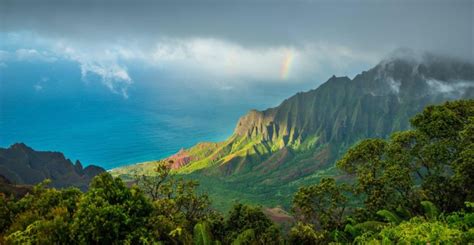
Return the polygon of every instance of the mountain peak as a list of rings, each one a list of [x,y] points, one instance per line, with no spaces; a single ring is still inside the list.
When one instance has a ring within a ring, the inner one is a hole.
[[[29,147],[25,144],[21,142],[17,143],[15,143],[10,146],[11,149],[21,150],[25,150],[32,151],[32,148]]]
[[[318,145],[335,141],[345,141],[349,135],[358,135],[354,138],[369,137],[383,137],[393,130],[392,123],[381,119],[372,130],[370,125],[364,125],[371,115],[362,115],[359,107],[370,108],[387,117],[394,117],[401,104],[410,103],[415,100],[421,100],[425,103],[432,103],[441,100],[472,96],[474,88],[474,64],[462,60],[429,54],[420,54],[406,51],[399,52],[385,59],[373,68],[358,75],[352,80],[346,76],[338,77],[334,75],[316,89],[305,92],[301,92],[283,101],[279,106],[262,111],[251,110],[238,121],[234,134],[239,137],[249,137],[255,142],[263,142],[272,149],[288,146],[298,147],[311,139],[317,138]],[[395,127],[402,129],[407,128],[407,123]],[[415,108],[410,114],[417,112]]]
[[[419,53],[404,50],[406,51],[397,51],[381,61],[377,66],[372,69],[379,76],[396,78],[397,79],[405,79],[411,77],[419,80],[424,79],[432,79],[449,82],[457,80],[474,81],[474,62],[452,57],[429,53]]]

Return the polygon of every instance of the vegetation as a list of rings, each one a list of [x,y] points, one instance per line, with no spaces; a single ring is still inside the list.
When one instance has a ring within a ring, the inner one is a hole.
[[[120,178],[114,178],[108,173],[102,173],[94,178],[88,191],[84,193],[75,188],[59,190],[52,188],[46,188],[48,181],[41,183],[25,196],[18,200],[3,194],[0,195],[0,244],[197,244],[247,244],[252,241],[261,244],[273,244],[283,242],[279,229],[265,215],[260,208],[236,204],[226,218],[210,208],[210,203],[207,196],[195,193],[197,182],[178,179],[169,174],[170,169],[163,164],[157,164],[157,174],[152,177],[139,175],[135,184],[128,188]]]
[[[260,207],[235,204],[226,216],[214,210],[207,195],[196,192],[198,184],[194,181],[178,179],[163,162],[157,165],[152,176],[135,176],[133,185],[127,187],[121,179],[112,177],[109,173],[103,173],[94,178],[88,191],[84,193],[73,188],[59,190],[52,188],[46,188],[47,182],[38,185],[24,197],[20,199],[0,194],[0,244],[286,244],[325,244],[332,243],[391,244],[423,244],[432,243],[465,244],[474,242],[474,187],[473,183],[474,155],[474,100],[463,100],[428,107],[421,113],[412,118],[412,130],[394,133],[389,139],[365,139],[353,146],[337,163],[337,167],[345,173],[344,178],[337,179],[324,177],[317,184],[301,187],[294,195],[292,206],[295,223],[286,231],[265,216]]]
[[[310,243],[346,242],[367,243],[427,243],[431,242],[463,244],[474,241],[474,226],[472,173],[474,168],[474,159],[472,155],[474,148],[473,134],[474,118],[474,100],[446,102],[440,106],[431,106],[411,119],[412,130],[394,133],[388,140],[380,139],[365,139],[356,144],[337,162],[337,166],[352,178],[350,189],[346,184],[336,184],[334,179],[324,179],[318,184],[302,188],[296,193],[292,208],[304,215],[296,215],[299,224],[292,229],[290,235],[291,240]],[[351,207],[346,208],[348,198],[355,202]]]

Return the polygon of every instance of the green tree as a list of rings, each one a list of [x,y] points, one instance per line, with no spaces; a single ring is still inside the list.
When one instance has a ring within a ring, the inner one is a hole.
[[[472,200],[472,168],[474,167],[472,155],[474,150],[473,137],[474,100],[447,102],[442,105],[428,107],[421,113],[411,119],[414,130],[394,133],[388,141],[381,139],[364,139],[353,147],[337,162],[337,166],[349,174],[356,176],[355,188],[358,194],[364,194],[366,211],[374,218],[377,211],[382,209],[395,210],[400,207],[406,208],[413,214],[421,213],[420,200],[430,200],[444,211],[450,212],[462,208],[466,200]]]
[[[150,240],[145,229],[149,217],[152,211],[152,206],[150,201],[145,196],[141,190],[135,187],[127,188],[119,178],[113,178],[109,173],[104,173],[97,176],[92,180],[89,191],[81,199],[78,204],[78,209],[74,216],[74,221],[72,225],[72,230],[74,238],[81,243],[92,244],[115,244],[128,243],[137,244],[146,239]]]
[[[71,240],[70,233],[72,218],[76,208],[76,203],[83,194],[78,189],[72,188],[62,190],[50,189],[46,188],[48,180],[35,186],[32,191],[20,200],[14,203],[12,211],[15,214],[12,222],[6,233],[6,242],[12,244],[64,244]]]
[[[13,199],[13,197],[9,197],[4,194],[5,193],[0,193],[0,234],[4,232],[11,224],[13,221],[15,213],[14,208],[15,203]]]
[[[169,197],[172,193],[171,183],[172,181],[172,177],[170,174],[170,170],[169,165],[173,162],[158,161],[154,167],[153,173],[146,175],[139,175],[135,174],[134,178],[139,188],[143,190],[146,194],[150,196],[153,201],[163,198]]]
[[[296,225],[291,228],[289,236],[289,240],[290,244],[312,245],[319,244],[327,244],[328,242],[328,235],[329,235],[327,230],[317,231],[315,230],[311,224],[306,224],[299,222]]]
[[[282,241],[279,231],[272,222],[262,211],[260,207],[256,207],[240,204],[235,204],[229,212],[228,217],[225,223],[226,231],[226,236],[224,240],[227,243],[233,242],[237,244],[280,244]]]
[[[387,202],[390,200],[397,202],[398,198],[393,195],[394,193],[390,188],[394,183],[387,183],[394,176],[393,172],[398,170],[398,168],[392,166],[386,161],[388,144],[384,139],[368,139],[363,140],[347,151],[347,153],[337,162],[337,166],[351,175],[355,175],[356,179],[355,190],[357,194],[365,194],[365,206],[372,214],[381,209],[391,209],[394,207],[388,207],[391,203]],[[400,173],[394,173],[398,175]]]
[[[214,214],[210,207],[210,202],[208,196],[204,194],[198,194],[196,190],[198,186],[197,181],[189,181],[177,178],[170,173],[169,162],[162,161],[157,163],[154,173],[148,176],[136,176],[136,182],[138,187],[144,191],[153,201],[153,210],[148,223],[151,228],[154,237],[162,241],[168,241],[176,243],[190,243],[194,232],[194,227],[199,223],[205,221]]]
[[[428,139],[427,143],[422,146],[423,149],[422,154],[425,165],[420,171],[425,171],[427,176],[422,183],[422,187],[424,194],[428,200],[432,201],[444,211],[454,211],[463,207],[466,200],[470,200],[473,194],[472,183],[472,172],[468,170],[474,168],[474,162],[471,157],[474,149],[474,143],[472,134],[473,130],[474,112],[474,100],[461,100],[459,101],[447,102],[442,105],[428,107],[421,113],[412,118],[411,123],[415,130],[426,137]]]
[[[346,194],[349,190],[348,186],[344,185],[338,185],[333,178],[322,178],[320,183],[306,187],[301,187],[295,195],[293,201],[293,212],[297,220],[306,224],[311,224],[317,231],[328,230],[332,230],[342,228],[344,223],[344,215],[348,202]]]

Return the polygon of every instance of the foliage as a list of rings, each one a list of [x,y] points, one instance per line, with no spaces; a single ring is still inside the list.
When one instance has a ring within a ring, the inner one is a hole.
[[[448,224],[440,221],[428,221],[420,217],[415,217],[407,221],[403,222],[397,226],[384,228],[379,235],[383,240],[387,240],[399,243],[410,244],[424,244],[432,242],[441,243],[453,243],[462,244],[462,235],[463,231],[454,228],[450,228]]]
[[[346,185],[337,185],[335,180],[331,178],[323,178],[319,184],[300,188],[298,192],[295,194],[293,202],[293,212],[295,213],[297,220],[311,225],[319,231],[324,230],[332,230],[341,228],[344,222],[343,217],[348,202],[348,198],[344,193],[350,190]]]
[[[338,200],[345,200],[337,190],[347,184],[336,184],[335,180],[322,179],[319,184],[301,188],[296,194],[293,202],[296,218],[301,222],[291,229],[290,240],[308,244],[336,242],[379,243],[450,243],[464,243],[473,242],[473,213],[469,211],[473,196],[474,143],[473,138],[474,100],[466,100],[446,103],[438,106],[429,106],[421,113],[411,119],[413,130],[394,133],[389,139],[364,139],[348,150],[346,154],[337,162],[337,166],[353,179],[354,201],[360,200],[364,202],[347,207],[344,202],[338,204]],[[331,234],[323,238],[317,231],[323,231]],[[330,218],[340,217],[337,226]],[[344,213],[336,210],[346,208]]]
[[[193,234],[194,240],[194,244],[199,245],[209,245],[213,244],[212,234],[208,224],[206,223],[208,222],[203,222],[196,224],[194,228],[194,236]]]
[[[14,218],[14,211],[11,209],[15,208],[13,206],[12,197],[8,197],[4,194],[0,192],[0,232],[2,232],[10,226]]]
[[[119,242],[121,243],[125,242],[138,243],[142,234],[141,228],[147,224],[148,218],[152,211],[151,201],[147,199],[141,190],[135,187],[127,188],[123,182],[118,178],[114,178],[107,173],[104,173],[94,178],[90,186],[90,190],[82,197],[78,204],[78,209],[74,216],[74,220],[72,226],[72,232],[75,239],[81,243],[103,243],[110,244]]]
[[[467,133],[473,126],[471,125],[474,117],[474,100],[464,101],[448,102],[443,105],[427,107],[424,111],[412,119],[413,130],[395,133],[388,141],[381,139],[369,139],[363,140],[349,150],[346,155],[336,164],[348,174],[353,174],[357,177],[355,186],[357,193],[365,196],[365,206],[371,214],[380,209],[394,210],[401,205],[413,214],[420,213],[421,209],[419,204],[422,199],[431,201],[443,211],[453,211],[462,208],[464,201],[470,200],[472,196],[471,170],[474,165],[473,159],[470,154],[473,150],[472,136]]]
[[[227,220],[225,221],[226,237],[225,241],[229,242],[231,241],[238,244],[247,244],[249,240],[253,240],[258,244],[278,243],[280,239],[279,231],[275,227],[271,220],[265,216],[260,207],[254,207],[241,204],[236,204],[229,212]]]
[[[292,226],[289,237],[289,242],[292,244],[300,244],[304,245],[317,244],[325,244],[327,243],[327,239],[328,233],[327,235],[325,230],[321,232],[316,231],[311,224],[306,224],[299,222],[293,227]]]

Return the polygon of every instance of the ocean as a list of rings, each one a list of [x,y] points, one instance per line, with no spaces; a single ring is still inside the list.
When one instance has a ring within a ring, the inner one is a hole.
[[[184,81],[154,72],[131,72],[135,81],[128,89],[128,98],[110,91],[99,78],[84,80],[76,64],[66,63],[51,65],[43,63],[18,63],[9,63],[9,65],[0,69],[0,147],[6,147],[17,142],[22,142],[36,150],[59,151],[74,162],[78,158],[84,166],[94,164],[108,169],[140,162],[161,159],[202,141],[222,141],[231,135],[239,117],[251,109],[264,109],[271,106],[275,106],[283,99],[291,95],[297,89],[288,89],[248,88],[244,86],[238,90],[217,88],[196,82],[191,78]]]

